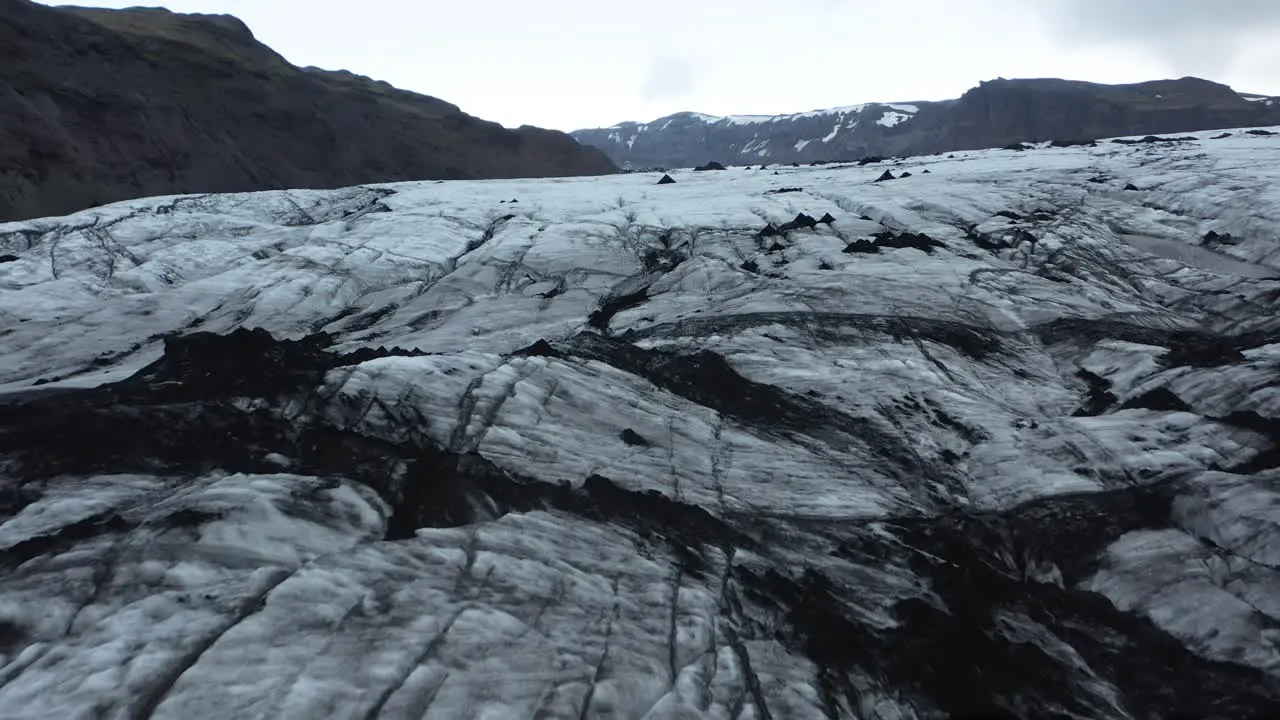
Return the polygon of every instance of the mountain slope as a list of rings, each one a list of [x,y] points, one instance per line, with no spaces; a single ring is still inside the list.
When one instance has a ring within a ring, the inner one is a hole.
[[[1269,718],[1280,699],[1280,436],[1280,135],[1201,133],[1196,140],[967,153],[904,160],[884,182],[878,166],[671,174],[543,181],[408,183],[343,189],[149,199],[0,227],[0,716],[193,718],[450,717],[1059,718]]]
[[[449,178],[484,178],[605,174],[616,170],[605,156],[561,133],[528,127],[512,130],[468,116],[453,105],[346,73],[297,68],[254,39],[248,28],[231,16],[178,15],[162,9],[107,10],[45,7],[25,0],[0,0],[0,220],[56,214],[130,197],[197,192],[222,192],[301,187],[332,188],[374,181]]]
[[[906,156],[1005,146],[1013,143],[1058,140],[1086,140],[1125,135],[1182,132],[1280,123],[1280,100],[1240,94],[1226,86],[1195,78],[1112,85],[1052,79],[986,81],[955,100],[940,102],[875,103],[779,116],[710,116],[697,113],[680,113],[648,123],[625,122],[610,128],[579,130],[572,133],[580,142],[604,150],[620,166],[639,169],[658,167],[692,167],[711,160],[735,164],[846,161],[871,156]]]

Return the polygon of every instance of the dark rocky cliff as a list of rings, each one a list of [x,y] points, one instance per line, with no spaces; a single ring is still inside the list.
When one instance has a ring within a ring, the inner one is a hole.
[[[1189,77],[1125,85],[1111,85],[1055,79],[1003,80],[982,83],[954,102],[923,108],[916,119],[919,125],[903,124],[905,151],[923,153],[1001,146],[1016,142],[1033,142],[1060,139],[1094,139],[1117,136],[1185,132],[1252,125],[1280,123],[1280,102],[1250,100],[1226,85]]]
[[[582,143],[601,148],[619,165],[636,167],[687,167],[713,160],[738,164],[853,160],[872,155],[916,155],[1003,146],[1017,142],[1085,139],[1280,124],[1280,100],[1243,95],[1224,85],[1191,77],[1124,85],[1111,85],[1056,79],[996,80],[982,83],[955,100],[939,102],[877,103],[790,115],[714,117],[695,113],[680,113],[648,123],[623,123],[610,128],[582,130],[572,133]]]
[[[451,104],[348,73],[296,67],[255,39],[248,27],[234,17],[177,14],[161,9],[108,10],[46,7],[24,0],[0,0],[0,220],[53,215],[117,200],[163,194],[242,191],[296,187],[333,188],[360,183],[417,179],[496,178],[607,174],[616,170],[607,157],[561,133],[526,126],[513,131],[468,115]]]

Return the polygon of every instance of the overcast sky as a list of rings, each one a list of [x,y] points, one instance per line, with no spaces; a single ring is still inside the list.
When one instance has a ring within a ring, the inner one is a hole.
[[[1194,75],[1227,83],[1241,91],[1280,95],[1280,0],[646,0],[642,3],[583,0],[88,0],[75,4],[108,7],[160,4],[179,12],[232,13],[246,22],[260,39],[296,64],[350,70],[455,103],[468,113],[511,126],[529,124],[565,130],[652,119],[684,109],[719,114],[774,114],[874,101],[936,100],[957,96],[981,80],[999,77],[1061,77],[1112,83]]]

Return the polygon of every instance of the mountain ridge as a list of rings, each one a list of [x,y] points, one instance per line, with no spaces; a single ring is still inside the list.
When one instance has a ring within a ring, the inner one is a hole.
[[[737,164],[859,160],[866,156],[921,155],[1052,140],[1091,140],[1109,137],[1275,124],[1280,121],[1280,98],[1237,92],[1225,85],[1193,77],[1112,85],[1054,78],[1002,79],[984,81],[957,98],[937,101],[874,102],[776,115],[716,115],[684,111],[645,122],[625,121],[606,128],[579,129],[570,133],[579,141],[604,151],[623,168],[690,167],[713,160]]]
[[[174,13],[162,8],[106,9],[44,6],[25,0],[0,0],[0,220],[56,215],[114,201],[156,195],[281,189],[290,187],[335,188],[370,182],[467,178],[503,178],[610,174],[617,169],[600,151],[582,146],[565,133],[526,126],[512,129],[467,114],[451,103],[348,72],[298,67],[256,39],[249,27],[235,16]]]

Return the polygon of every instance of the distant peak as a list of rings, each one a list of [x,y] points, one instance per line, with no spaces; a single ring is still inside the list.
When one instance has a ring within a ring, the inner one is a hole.
[[[888,103],[872,102],[851,105],[818,109],[795,113],[775,114],[758,114],[716,115],[692,111],[683,111],[664,116],[648,122],[628,121],[618,123],[605,129],[617,130],[668,124],[678,122],[698,122],[709,124],[745,125],[775,123],[824,116],[843,116],[861,113],[870,108],[885,108],[902,113],[913,114],[919,111],[920,102],[900,102]]]

